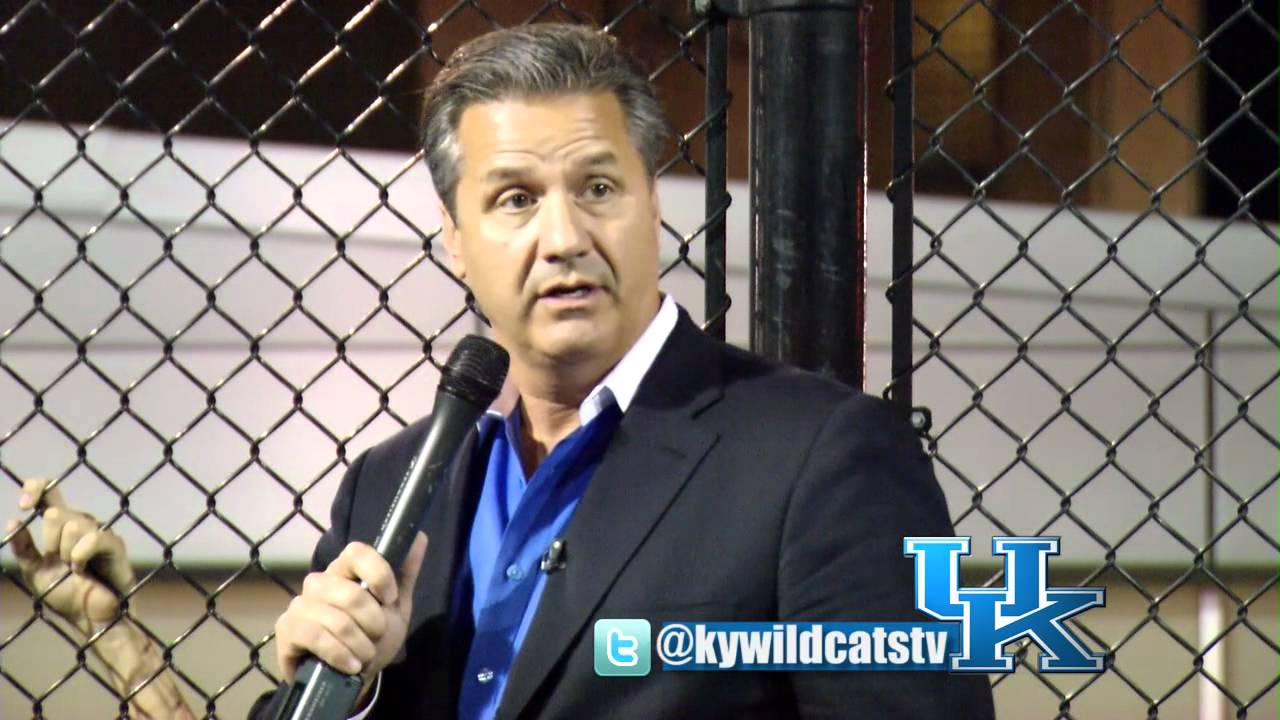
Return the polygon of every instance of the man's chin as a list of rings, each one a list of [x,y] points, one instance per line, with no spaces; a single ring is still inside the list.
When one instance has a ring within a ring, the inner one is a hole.
[[[587,321],[564,320],[558,322],[543,335],[536,344],[538,352],[555,364],[579,364],[604,359],[611,349],[604,332],[593,322]]]

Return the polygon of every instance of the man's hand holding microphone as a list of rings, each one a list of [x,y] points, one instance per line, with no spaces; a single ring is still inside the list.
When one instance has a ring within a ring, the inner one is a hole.
[[[412,592],[426,552],[427,537],[418,532],[397,580],[388,562],[370,544],[351,542],[324,571],[311,573],[305,578],[301,593],[294,598],[275,624],[277,658],[286,683],[293,683],[300,660],[309,654],[338,670],[362,678],[362,690],[357,706],[366,701],[375,678],[399,653],[405,640],[412,609]]]

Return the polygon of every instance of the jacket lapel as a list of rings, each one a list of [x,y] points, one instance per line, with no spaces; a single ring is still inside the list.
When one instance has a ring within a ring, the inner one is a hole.
[[[682,310],[680,320],[641,385],[631,407],[627,410],[565,533],[566,570],[549,576],[534,617],[510,673],[497,714],[499,718],[516,718],[584,628],[616,579],[719,436],[697,425],[695,415],[721,395],[718,346],[700,332]]]

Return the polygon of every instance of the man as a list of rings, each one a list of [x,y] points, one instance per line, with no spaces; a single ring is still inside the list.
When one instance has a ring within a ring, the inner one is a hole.
[[[426,433],[427,419],[417,422],[355,459],[344,478],[302,591],[276,623],[280,669],[289,678],[305,653],[364,679],[354,717],[574,718],[759,717],[987,718],[993,715],[986,678],[919,672],[653,672],[645,678],[597,677],[592,626],[596,619],[701,620],[889,621],[914,619],[912,563],[901,555],[904,535],[952,535],[943,496],[908,424],[884,402],[819,377],[777,365],[709,338],[658,287],[659,208],[654,176],[667,130],[654,91],[637,64],[606,35],[580,26],[538,25],[490,33],[459,48],[429,89],[424,106],[424,148],[442,204],[444,249],[510,355],[516,406],[486,417],[466,442],[425,520],[425,530],[398,576],[369,546],[404,469]],[[269,717],[279,699],[264,696],[253,717]]]
[[[334,503],[332,527],[320,543],[304,590],[277,623],[277,644],[286,676],[307,652],[366,678],[362,709],[379,717],[955,717],[992,715],[986,680],[931,673],[654,673],[644,678],[604,678],[594,675],[592,623],[601,617],[664,620],[914,620],[912,570],[901,549],[903,535],[952,535],[943,498],[910,427],[887,404],[811,375],[778,366],[709,339],[658,288],[660,213],[654,178],[666,130],[659,105],[639,66],[605,34],[577,26],[538,25],[491,33],[459,48],[431,87],[424,102],[424,148],[443,207],[443,241],[457,275],[467,284],[511,358],[510,379],[520,399],[507,418],[485,420],[466,448],[425,522],[431,546],[418,574],[415,553],[397,585],[389,567],[368,548],[398,479],[425,432],[425,421],[413,425],[354,461]],[[554,537],[563,539],[563,568],[541,573],[538,561]]]

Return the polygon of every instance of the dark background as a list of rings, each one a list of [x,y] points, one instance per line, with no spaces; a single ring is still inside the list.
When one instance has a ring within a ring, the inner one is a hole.
[[[1278,2],[1259,2],[1242,15],[1240,2],[1169,0],[1153,15],[1150,2],[1085,0],[1061,6],[1053,0],[994,0],[954,15],[960,3],[920,0],[915,11],[938,35],[917,27],[917,52],[937,40],[941,52],[928,53],[916,69],[917,147],[944,121],[945,161],[933,156],[915,174],[918,191],[969,196],[979,183],[988,198],[1132,209],[1149,207],[1154,189],[1167,182],[1159,200],[1172,213],[1232,216],[1243,193],[1257,218],[1277,221],[1280,192],[1274,173],[1280,164],[1275,44]],[[340,0],[294,4],[275,18],[276,2],[208,3],[192,11],[189,3],[149,0],[112,4],[106,12],[78,0],[50,0],[33,7],[11,1],[0,17],[17,16],[0,36],[0,115],[188,134],[411,151],[415,146],[418,91],[459,43],[493,25],[533,20],[601,21],[621,16],[610,28],[652,68],[673,124],[684,131],[695,126],[703,114],[703,36],[687,41],[671,18],[690,28],[687,0],[455,3],[397,0],[380,4],[344,28],[365,3]],[[891,2],[877,2],[869,10],[868,159],[871,187],[885,188],[889,180],[890,104],[885,91],[891,72]],[[747,43],[743,23],[730,24],[730,86],[736,98],[729,117],[730,177],[746,177]],[[1128,170],[1111,163],[1096,168],[1111,135]],[[1210,39],[1205,60],[1195,62],[1197,45],[1188,32]],[[1202,151],[1209,162],[1178,175]],[[702,157],[700,134],[690,142],[693,158]],[[1117,55],[1109,57],[1109,33],[1119,38]],[[983,101],[953,116],[975,94]],[[697,172],[687,163],[675,172]]]

